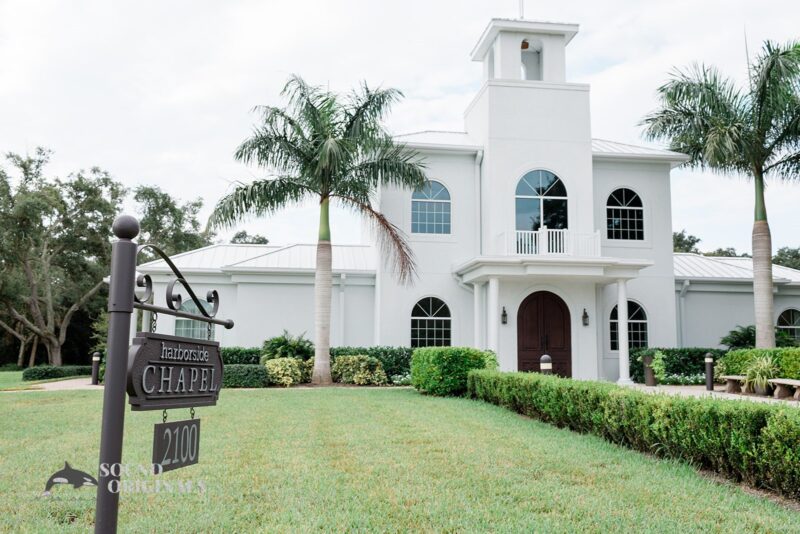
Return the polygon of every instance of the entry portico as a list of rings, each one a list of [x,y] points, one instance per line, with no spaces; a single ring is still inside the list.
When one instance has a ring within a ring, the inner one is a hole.
[[[629,280],[637,278],[640,270],[653,265],[651,260],[599,257],[584,257],[559,254],[537,256],[529,254],[509,256],[482,256],[474,258],[453,269],[461,283],[471,285],[473,289],[474,345],[497,352],[502,370],[538,370],[538,358],[545,353],[567,350],[565,366],[554,360],[554,369],[557,373],[582,378],[598,378],[602,372],[599,363],[597,328],[589,328],[591,320],[603,315],[597,300],[602,288],[612,284],[617,288],[619,355],[619,382],[630,383],[628,360],[627,284]],[[539,315],[561,315],[556,302],[561,301],[565,309],[565,326],[555,320],[535,317]],[[541,293],[552,295],[556,298],[547,297],[531,306],[531,297]],[[558,348],[554,341],[569,333],[565,344]]]

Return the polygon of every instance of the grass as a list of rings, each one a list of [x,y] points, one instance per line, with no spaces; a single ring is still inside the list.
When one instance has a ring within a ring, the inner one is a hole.
[[[197,409],[202,421],[200,464],[160,475],[159,481],[204,481],[206,493],[133,493],[121,495],[120,522],[122,532],[208,531],[245,532],[371,531],[520,532],[630,531],[645,532],[800,532],[800,513],[772,501],[706,478],[687,465],[656,459],[586,436],[528,420],[503,409],[476,401],[424,397],[408,389],[310,389],[223,390],[218,407]],[[93,491],[57,486],[51,499],[39,497],[49,476],[67,461],[75,468],[93,473],[97,461],[101,403],[100,391],[2,393],[0,404],[0,530],[19,532],[85,531],[93,522]],[[125,464],[147,464],[151,459],[152,425],[161,421],[161,412],[126,412]],[[188,410],[170,411],[170,421],[188,417]],[[153,482],[151,477],[135,474],[129,478]]]

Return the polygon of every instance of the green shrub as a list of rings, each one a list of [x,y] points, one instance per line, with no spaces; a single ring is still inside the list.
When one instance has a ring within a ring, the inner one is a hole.
[[[765,355],[754,358],[746,368],[745,377],[745,385],[748,390],[752,390],[758,388],[766,390],[769,385],[768,379],[777,378],[779,370],[776,363],[771,356]]]
[[[331,368],[332,379],[336,382],[360,385],[385,385],[387,382],[387,377],[379,360],[373,357],[362,355],[342,355],[337,356]]]
[[[22,380],[26,381],[41,380],[66,377],[91,375],[91,365],[87,366],[74,365],[56,366],[44,365],[46,366],[38,366],[25,369],[22,374]]]
[[[467,382],[467,373],[473,369],[496,369],[497,361],[493,353],[467,347],[426,347],[414,349],[411,364],[411,375],[412,385],[418,390],[429,394],[442,396],[463,394],[466,390]]]
[[[410,366],[413,349],[406,347],[375,346],[373,347],[332,347],[329,351],[334,362],[336,357],[346,355],[366,355],[377,359],[382,365],[385,372],[388,376],[410,373]]]
[[[712,470],[738,481],[779,491],[794,498],[800,498],[800,415],[797,409],[762,403],[649,394],[605,383],[567,379],[535,373],[503,373],[485,370],[469,372],[467,385],[469,397],[483,400],[547,422],[581,432],[595,434],[615,443],[658,456],[680,459],[698,467]]]
[[[315,359],[313,358],[306,360],[298,360],[299,369],[301,374],[300,383],[310,383],[312,377]]]
[[[269,383],[286,387],[301,383],[302,376],[300,366],[300,360],[292,357],[285,357],[267,360],[264,365],[268,377]]]
[[[644,383],[644,373],[643,360],[645,356],[655,356],[656,352],[663,352],[664,368],[665,376],[693,376],[705,373],[704,355],[710,352],[716,361],[724,355],[724,350],[709,348],[669,348],[647,347],[649,348],[635,348],[630,351],[630,368],[631,378],[638,383]]]
[[[402,374],[391,375],[390,380],[391,384],[398,386],[408,386],[412,384],[411,376],[410,373],[406,373]]]
[[[284,330],[282,335],[271,338],[265,341],[263,345],[262,352],[261,363],[266,363],[267,360],[282,358],[296,358],[306,360],[314,357],[315,350],[314,345],[310,340],[304,338],[304,334],[297,336],[292,336],[288,331]]]
[[[728,347],[729,350],[733,350],[747,348],[755,348],[756,330],[754,325],[744,326],[739,325],[720,340],[720,344]],[[777,347],[791,347],[797,345],[797,341],[785,330],[781,328],[775,327],[775,339]]]
[[[229,364],[224,366],[222,386],[228,388],[262,388],[267,386],[269,383],[266,367],[256,364]]]
[[[757,357],[771,357],[778,369],[778,378],[800,379],[800,347],[787,347],[785,348],[759,349],[741,349],[728,352],[719,361],[717,365],[720,374],[735,375],[745,375],[748,367]]]
[[[259,364],[259,360],[262,353],[262,349],[257,347],[246,348],[244,347],[221,347],[220,350],[222,360],[225,365],[234,364]]]

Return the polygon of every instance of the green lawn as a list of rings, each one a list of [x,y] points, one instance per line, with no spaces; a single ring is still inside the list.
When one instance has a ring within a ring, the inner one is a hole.
[[[632,531],[643,532],[800,532],[800,513],[732,486],[711,481],[684,464],[655,459],[585,436],[532,421],[495,406],[462,399],[427,398],[407,389],[337,389],[223,390],[218,407],[197,409],[202,421],[200,464],[160,475],[161,481],[202,480],[208,488],[206,494],[122,494],[120,524],[124,532],[209,531],[242,532],[375,531],[518,532]],[[92,490],[58,486],[52,498],[39,498],[48,477],[68,460],[74,468],[92,472],[97,460],[101,402],[100,391],[0,393],[0,531],[85,531],[93,521]],[[124,463],[147,464],[151,457],[152,424],[161,421],[161,412],[127,412]],[[188,417],[188,410],[169,412],[172,420]]]

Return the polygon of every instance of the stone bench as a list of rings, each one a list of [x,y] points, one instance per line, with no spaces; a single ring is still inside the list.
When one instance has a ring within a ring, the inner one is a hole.
[[[742,391],[741,386],[744,382],[746,378],[744,375],[724,375],[719,377],[726,381],[726,385],[725,390],[726,393],[741,393]]]
[[[767,381],[775,387],[774,398],[779,399],[785,398],[791,396],[796,400],[800,400],[800,380],[786,379],[771,379]]]

